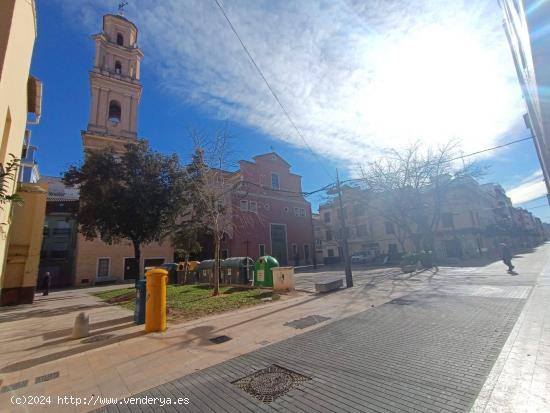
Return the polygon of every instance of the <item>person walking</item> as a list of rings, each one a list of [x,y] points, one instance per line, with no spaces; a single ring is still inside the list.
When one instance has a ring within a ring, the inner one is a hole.
[[[51,283],[51,276],[50,272],[46,272],[44,275],[43,280],[43,296],[45,296],[49,295],[49,291]]]
[[[510,249],[505,243],[501,243],[500,246],[501,259],[508,267],[508,271],[511,272],[515,268],[512,264],[512,254]]]

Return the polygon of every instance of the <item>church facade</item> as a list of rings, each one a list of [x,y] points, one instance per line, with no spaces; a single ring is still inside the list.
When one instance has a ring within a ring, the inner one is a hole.
[[[90,72],[91,102],[88,126],[81,134],[85,152],[112,146],[118,154],[123,152],[125,144],[136,142],[138,138],[137,131],[137,117],[142,88],[140,81],[140,65],[143,54],[137,45],[138,29],[133,23],[122,16],[108,14],[103,17],[103,31],[93,36],[95,43],[95,53],[94,66]],[[79,233],[77,240],[75,263],[75,286],[84,286],[100,283],[136,279],[140,267],[134,258],[134,250],[130,241],[124,240],[117,244],[109,245],[98,239],[89,242]],[[174,250],[170,240],[157,244],[150,244],[142,247],[142,267],[154,266],[173,261]]]

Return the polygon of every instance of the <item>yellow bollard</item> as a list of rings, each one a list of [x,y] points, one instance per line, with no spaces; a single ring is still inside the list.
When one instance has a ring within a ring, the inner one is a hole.
[[[165,269],[155,268],[146,272],[146,303],[145,326],[145,332],[161,332],[166,330],[166,292],[168,276],[168,273]]]

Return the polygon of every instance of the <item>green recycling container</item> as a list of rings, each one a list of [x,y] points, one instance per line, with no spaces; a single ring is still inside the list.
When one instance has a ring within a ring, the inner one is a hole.
[[[268,256],[263,256],[257,259],[255,264],[254,279],[254,286],[261,287],[273,288],[273,279],[272,268],[279,267],[279,263],[274,257]]]

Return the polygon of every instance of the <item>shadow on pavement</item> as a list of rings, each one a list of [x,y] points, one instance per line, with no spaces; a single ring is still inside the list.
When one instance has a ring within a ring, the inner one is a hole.
[[[11,322],[31,318],[42,318],[60,315],[65,315],[68,313],[109,306],[109,304],[99,303],[92,305],[76,305],[60,307],[49,309],[38,308],[33,310],[23,311],[24,309],[20,311],[9,312],[6,314],[0,314],[0,322]]]
[[[224,330],[228,330],[232,328],[254,322],[260,319],[271,315],[294,307],[298,307],[305,304],[323,297],[324,296],[316,294],[306,300],[298,302],[298,303],[278,308],[266,313],[231,325],[225,326],[217,330],[215,330],[213,326],[198,326],[186,331],[178,337],[184,337],[190,334],[194,335],[195,337],[182,341],[167,347],[167,349],[171,347],[183,347],[200,338],[200,344],[211,345],[210,339],[221,334]],[[157,337],[153,335],[149,338],[156,339],[163,339],[161,336]],[[209,333],[208,338],[203,336],[208,333]],[[172,335],[171,339],[177,337]]]
[[[90,323],[90,330],[95,330],[130,322],[132,322],[134,318],[133,315],[123,317],[114,319],[112,319],[94,323]],[[72,328],[67,328],[58,330],[42,334],[44,340],[51,340],[57,338],[63,337],[68,335],[72,332]]]
[[[10,373],[34,367],[39,365],[82,353],[126,340],[133,339],[146,334],[144,330],[138,331],[123,335],[117,336],[113,336],[106,334],[103,336],[104,340],[97,340],[97,336],[95,337],[89,337],[81,341],[84,345],[70,349],[46,355],[31,359],[25,360],[7,365],[0,369],[0,373]],[[89,342],[94,338],[96,341]]]

